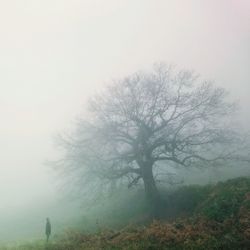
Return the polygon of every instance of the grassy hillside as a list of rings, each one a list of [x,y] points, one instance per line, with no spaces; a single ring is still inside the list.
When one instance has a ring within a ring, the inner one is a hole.
[[[28,243],[16,247],[0,248],[11,250],[17,249],[30,250],[37,249],[59,250],[108,249],[142,249],[155,249],[159,250],[164,249],[230,249],[234,250],[241,249],[249,249],[250,243],[250,178],[237,178],[211,186],[189,186],[183,187],[171,192],[164,192],[164,196],[166,201],[165,214],[165,220],[148,223],[148,221],[145,204],[139,202],[142,200],[137,197],[139,201],[135,209],[125,210],[125,218],[132,216],[134,224],[122,228],[117,226],[116,229],[99,229],[99,231],[94,233],[88,233],[81,231],[68,231],[64,234],[54,238],[48,245],[43,242]],[[124,204],[120,202],[117,209],[121,213],[113,214],[112,223],[122,217],[122,211],[118,207]],[[108,220],[110,211],[108,211],[103,221]],[[136,218],[135,214],[145,213],[140,218]],[[133,199],[128,208],[137,203]]]

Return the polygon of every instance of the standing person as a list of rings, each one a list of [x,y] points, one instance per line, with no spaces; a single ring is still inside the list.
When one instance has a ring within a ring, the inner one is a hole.
[[[50,219],[48,218],[46,218],[46,225],[45,232],[47,239],[47,243],[51,234],[51,226]]]

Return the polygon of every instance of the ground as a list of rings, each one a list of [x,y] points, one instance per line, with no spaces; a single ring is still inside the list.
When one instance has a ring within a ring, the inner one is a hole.
[[[164,219],[150,222],[146,219],[144,224],[140,223],[131,224],[118,230],[100,228],[96,233],[85,233],[80,230],[70,230],[61,235],[55,237],[47,244],[43,241],[38,241],[17,246],[7,247],[0,248],[7,250],[38,250],[42,249],[53,250],[96,250],[101,249],[106,250],[131,249],[152,250],[171,249],[175,250],[180,249],[226,249],[239,250],[250,249],[250,178],[237,178],[211,186],[192,186],[182,187],[175,191],[166,195],[166,200],[172,204],[166,205],[166,215]]]

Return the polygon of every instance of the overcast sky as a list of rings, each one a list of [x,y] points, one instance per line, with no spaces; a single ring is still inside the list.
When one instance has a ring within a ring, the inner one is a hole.
[[[239,100],[243,108],[242,115],[245,125],[250,122],[249,108],[250,98],[250,0],[100,0],[0,0],[0,112],[1,116],[0,129],[0,209],[14,208],[20,205],[27,206],[30,202],[55,192],[50,170],[43,163],[48,159],[53,158],[57,152],[53,145],[52,139],[54,135],[70,128],[74,120],[82,111],[89,96],[114,78],[122,77],[137,70],[150,68],[154,62],[162,61],[175,64],[182,68],[192,69],[201,74],[202,77],[214,80],[217,84],[230,90],[234,99]]]

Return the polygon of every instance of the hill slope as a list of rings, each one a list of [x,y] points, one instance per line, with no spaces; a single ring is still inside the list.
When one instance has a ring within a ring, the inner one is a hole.
[[[166,209],[166,214],[172,218],[172,222],[166,221],[154,221],[146,226],[138,225],[128,226],[120,230],[101,230],[97,233],[88,234],[74,231],[69,231],[54,240],[47,245],[42,242],[38,242],[34,244],[28,244],[18,247],[5,249],[37,249],[60,250],[107,249],[132,249],[151,250],[155,249],[159,250],[164,249],[230,249],[234,250],[241,249],[249,249],[250,243],[250,178],[237,178],[211,186],[191,186],[183,187],[169,194],[165,198],[170,202]]]

